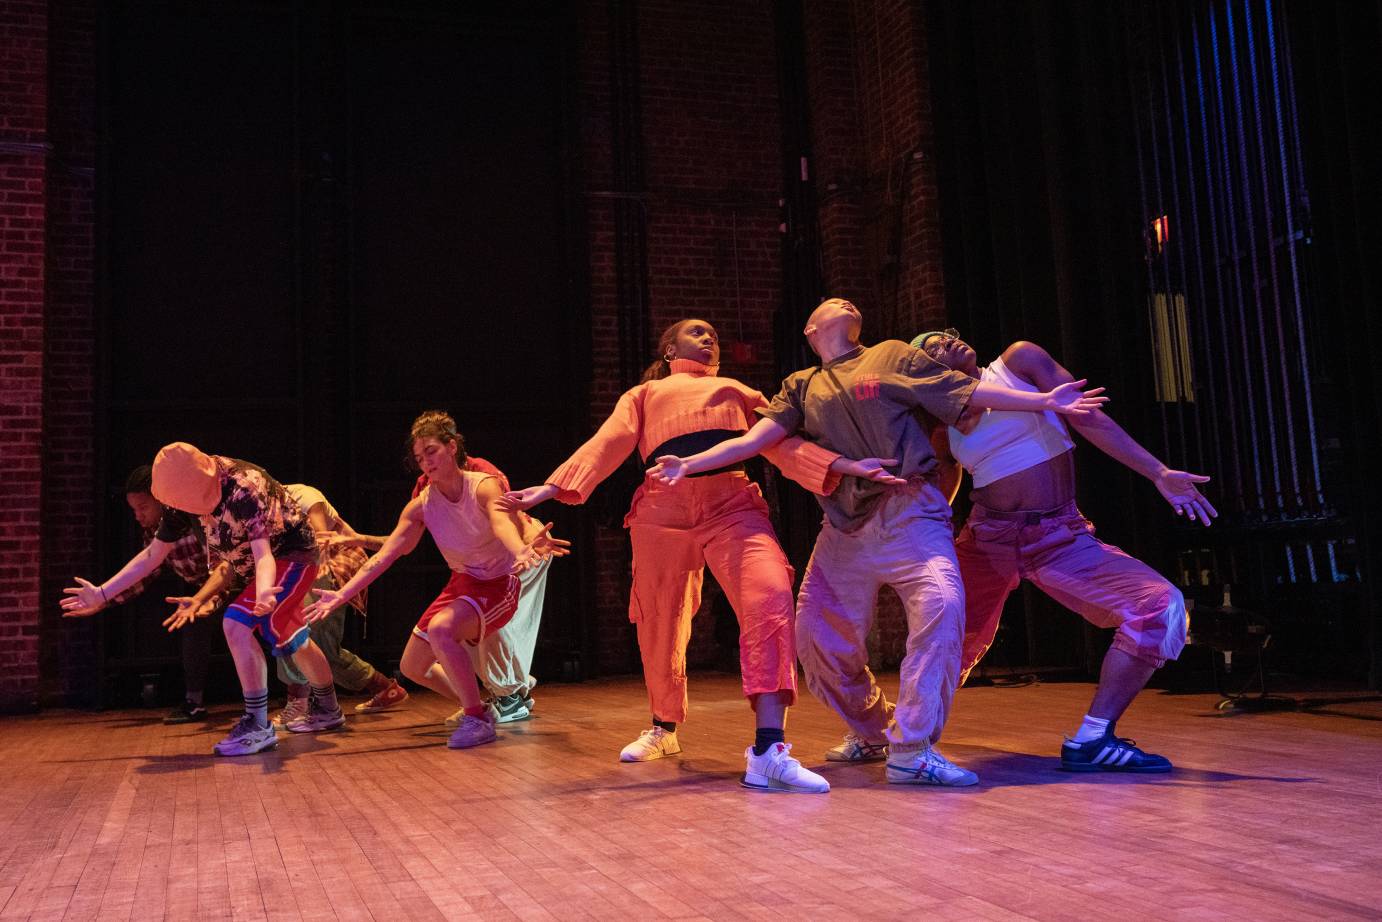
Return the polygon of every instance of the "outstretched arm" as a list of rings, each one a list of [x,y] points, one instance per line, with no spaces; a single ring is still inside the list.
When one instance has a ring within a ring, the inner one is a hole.
[[[1105,388],[1097,388],[1081,392],[1088,380],[1082,379],[1063,383],[1042,393],[1031,393],[1012,389],[989,382],[980,382],[974,390],[969,401],[970,406],[988,409],[1037,412],[1052,411],[1073,417],[1086,416],[1108,401],[1108,397],[1101,396]]]
[[[411,552],[417,546],[425,527],[422,515],[422,501],[415,497],[404,509],[394,530],[383,542],[379,550],[367,560],[345,585],[336,590],[324,590],[318,594],[318,599],[303,610],[307,621],[314,622],[325,618],[334,610],[347,602],[389,569],[398,558]]]
[[[745,460],[777,444],[791,434],[785,427],[768,418],[761,418],[748,431],[737,437],[721,442],[709,449],[684,459],[669,454],[655,459],[657,463],[648,470],[649,474],[665,485],[673,485],[685,477],[699,472],[713,470]]]
[[[534,486],[515,491],[504,493],[497,502],[497,508],[506,513],[515,513],[521,510],[527,510],[560,494],[560,489],[555,484],[546,483],[539,486]]]
[[[221,594],[230,581],[230,568],[227,562],[222,561],[210,573],[207,580],[203,584],[191,597],[167,597],[165,601],[176,606],[173,613],[162,624],[171,632],[184,626],[197,618],[212,614],[219,603]]]
[[[646,392],[645,385],[640,385],[622,394],[613,411],[595,434],[553,472],[543,485],[506,493],[500,509],[506,512],[528,509],[551,498],[570,504],[584,503],[597,485],[615,471],[637,446],[642,426],[642,401]]]
[[[1171,469],[1153,455],[1107,414],[1097,408],[1086,414],[1072,417],[1069,422],[1080,434],[1110,457],[1150,480],[1177,513],[1208,526],[1218,512],[1195,486],[1209,481],[1211,477]],[[1036,386],[1048,390],[1074,380],[1072,374],[1062,366],[1042,347],[1030,342],[1018,342],[1009,347],[1003,358],[1005,364],[1013,371]]]
[[[102,609],[124,591],[145,579],[161,566],[171,550],[173,544],[155,539],[104,584],[96,585],[80,577],[74,577],[76,585],[63,589],[64,598],[61,603],[64,617],[82,617],[94,614]]]
[[[372,550],[379,550],[387,540],[387,536],[366,535],[357,532],[342,518],[338,523],[339,527],[338,531],[332,534],[327,542],[329,547],[360,547]]]
[[[514,573],[521,572],[536,563],[541,555],[522,538],[523,529],[516,511],[507,510],[499,478],[490,477],[479,484],[476,491],[477,501],[486,509],[491,527],[497,539],[515,558]]]

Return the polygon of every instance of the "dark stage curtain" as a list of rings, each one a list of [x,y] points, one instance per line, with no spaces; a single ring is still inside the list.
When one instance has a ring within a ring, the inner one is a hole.
[[[119,490],[127,471],[174,438],[261,464],[280,480],[318,485],[357,530],[386,534],[409,496],[413,476],[404,465],[407,426],[423,409],[444,408],[455,416],[472,452],[498,464],[517,485],[533,481],[582,434],[588,363],[578,361],[588,334],[570,214],[571,10],[566,4],[308,3],[181,3],[129,0],[104,6],[101,23],[102,96],[101,271],[103,292],[101,470],[111,490],[102,542],[107,569],[117,566],[138,544]],[[347,644],[386,669],[396,660],[412,621],[445,581],[446,566],[428,541],[371,594],[368,632]],[[175,661],[173,642],[159,628],[161,600],[152,594],[103,621],[109,675],[159,671]],[[584,642],[582,561],[553,568],[543,628],[544,675]],[[553,509],[560,531],[573,534],[575,516]]]
[[[1203,607],[1219,603],[1224,585],[1273,621],[1279,668],[1357,680],[1367,675],[1377,620],[1364,565],[1376,502],[1356,460],[1374,455],[1377,382],[1366,360],[1376,337],[1367,244],[1372,203],[1361,196],[1364,165],[1374,155],[1361,134],[1376,108],[1377,5],[1187,2],[1132,6],[1091,2],[1033,5],[935,0],[926,5],[940,162],[947,299],[952,319],[986,362],[1017,338],[1040,342],[1077,374],[1109,388],[1115,418],[1169,465],[1212,474],[1208,493],[1224,515],[1208,533],[1177,521],[1150,485],[1088,445],[1079,449],[1080,502],[1104,538],[1157,567]],[[1075,665],[1077,650],[1093,665],[1102,643],[1049,601],[1031,590],[1012,602],[994,659],[1000,664]]]

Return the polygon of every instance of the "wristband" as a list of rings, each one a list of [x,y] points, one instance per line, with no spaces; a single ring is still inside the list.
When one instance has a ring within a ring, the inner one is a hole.
[[[97,587],[103,603],[108,605],[109,603],[102,585]]]

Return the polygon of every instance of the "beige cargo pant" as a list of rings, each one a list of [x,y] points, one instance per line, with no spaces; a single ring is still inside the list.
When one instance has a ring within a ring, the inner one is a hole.
[[[870,519],[856,531],[845,533],[826,523],[818,537],[798,596],[796,645],[810,692],[839,713],[855,736],[872,743],[887,742],[894,752],[913,751],[939,740],[958,682],[965,610],[964,591],[955,555],[950,508],[943,494],[930,481],[918,480],[891,490]],[[884,584],[896,590],[905,608],[908,626],[906,653],[900,667],[900,686],[895,709],[880,689],[868,665],[867,637],[874,619],[877,594]]]

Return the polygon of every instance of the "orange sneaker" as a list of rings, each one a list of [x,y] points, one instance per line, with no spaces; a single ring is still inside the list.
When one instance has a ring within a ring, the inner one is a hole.
[[[408,700],[410,694],[395,680],[390,680],[389,685],[368,700],[356,706],[356,711],[362,713],[369,713],[382,711],[399,706]]]

